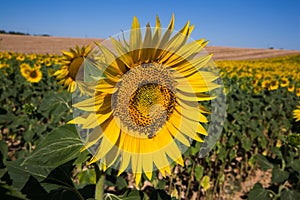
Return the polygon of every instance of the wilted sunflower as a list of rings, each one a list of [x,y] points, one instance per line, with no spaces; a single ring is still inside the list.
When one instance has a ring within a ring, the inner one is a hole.
[[[293,113],[294,113],[294,117],[296,121],[300,121],[300,104],[299,106],[298,104],[297,109],[295,109]],[[299,103],[300,103],[300,102],[299,101]]]
[[[74,92],[78,86],[81,93],[84,93],[84,89],[82,85],[83,78],[78,75],[79,70],[84,60],[90,52],[91,48],[89,44],[88,46],[84,46],[80,48],[76,45],[76,49],[72,49],[71,47],[69,52],[65,51],[62,51],[63,57],[61,62],[62,66],[61,68],[54,73],[54,77],[55,75],[59,81],[60,79],[59,83],[67,87],[69,92]]]
[[[134,17],[130,34],[129,42],[117,40],[112,37],[110,39],[115,51],[110,50],[102,44],[97,44],[106,62],[94,64],[103,71],[103,78],[98,81],[95,87],[94,97],[76,103],[73,107],[89,112],[75,118],[69,123],[81,124],[83,129],[94,129],[87,137],[83,150],[94,147],[97,149],[89,164],[100,160],[105,167],[117,166],[120,174],[125,171],[132,171],[137,185],[140,181],[143,172],[151,180],[153,169],[158,169],[162,175],[171,174],[170,165],[173,161],[183,166],[182,150],[190,145],[191,139],[202,142],[207,133],[201,123],[209,122],[204,114],[210,112],[203,106],[199,102],[213,99],[207,92],[220,86],[214,82],[218,77],[214,73],[202,70],[211,59],[211,55],[199,54],[207,43],[204,39],[188,42],[189,37],[193,29],[189,22],[179,32],[172,36],[174,27],[174,17],[173,15],[169,25],[163,35],[159,18],[156,18],[156,26],[153,31],[148,23],[143,38],[138,19]]]

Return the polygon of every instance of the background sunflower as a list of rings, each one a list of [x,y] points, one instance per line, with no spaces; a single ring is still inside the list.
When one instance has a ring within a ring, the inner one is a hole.
[[[59,81],[59,84],[61,84],[66,87],[67,87],[69,92],[74,92],[78,86],[78,88],[82,94],[86,90],[82,87],[83,75],[81,71],[80,73],[81,64],[82,66],[84,60],[91,51],[91,45],[87,45],[89,46],[83,46],[80,49],[77,45],[75,49],[70,48],[70,51],[62,51],[63,57],[61,61],[62,66],[61,67],[61,68],[54,73],[54,77],[55,75]]]
[[[20,65],[20,70],[21,74],[27,81],[32,83],[36,83],[40,82],[40,81],[42,78],[42,72],[40,71],[40,67],[32,67],[28,64],[24,63]]]

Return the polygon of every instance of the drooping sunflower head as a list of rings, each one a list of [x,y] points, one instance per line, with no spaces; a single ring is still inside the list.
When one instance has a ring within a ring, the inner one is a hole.
[[[61,61],[62,67],[54,73],[54,77],[55,75],[59,81],[59,83],[66,87],[67,87],[69,92],[74,92],[78,86],[81,93],[84,93],[84,89],[82,87],[81,88],[83,79],[83,75],[80,71],[82,65],[84,60],[91,51],[91,45],[87,45],[89,46],[83,46],[80,49],[77,45],[75,49],[70,48],[70,51],[62,51],[63,56]]]
[[[71,123],[79,124],[81,129],[94,129],[91,133],[83,135],[85,144],[82,150],[90,149],[94,155],[90,163],[100,160],[105,167],[116,167],[120,173],[127,171],[134,173],[136,183],[139,183],[142,172],[151,180],[153,170],[158,169],[164,176],[171,173],[170,166],[172,162],[183,165],[182,153],[190,146],[192,140],[203,142],[208,133],[204,126],[208,121],[206,116],[210,111],[202,105],[202,101],[209,101],[215,98],[210,95],[210,91],[220,87],[215,81],[220,77],[208,69],[211,63],[211,56],[204,52],[204,48],[207,43],[204,39],[194,41],[190,41],[190,35],[194,27],[189,22],[178,32],[174,32],[174,15],[169,25],[163,34],[159,18],[156,19],[156,25],[153,30],[148,23],[145,29],[141,29],[138,20],[134,17],[128,40],[123,33],[123,41],[111,37],[107,43],[97,44],[98,48],[94,50],[85,61],[94,67],[94,71],[98,70],[102,74],[96,82],[94,94],[88,99],[77,102],[74,107],[86,113],[80,115],[71,121]],[[94,61],[100,54],[104,58],[100,61]]]

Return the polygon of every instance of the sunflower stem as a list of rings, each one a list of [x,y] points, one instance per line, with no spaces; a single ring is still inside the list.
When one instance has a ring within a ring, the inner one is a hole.
[[[104,190],[105,175],[104,171],[100,170],[99,165],[96,163],[94,163],[94,165],[96,176],[96,182],[95,195],[95,199],[98,200],[103,200]]]

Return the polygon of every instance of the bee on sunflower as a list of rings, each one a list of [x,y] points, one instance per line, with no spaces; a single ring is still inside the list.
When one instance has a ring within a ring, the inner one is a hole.
[[[95,83],[93,95],[85,100],[81,99],[73,105],[81,114],[68,123],[75,123],[83,130],[93,130],[89,133],[83,132],[84,145],[82,150],[90,149],[93,154],[89,164],[100,161],[104,170],[109,167],[114,167],[118,169],[120,174],[125,171],[129,171],[134,174],[136,185],[140,182],[141,176],[144,172],[147,178],[151,179],[153,170],[158,169],[163,176],[171,173],[170,164],[174,162],[183,166],[184,162],[182,156],[183,152],[189,147],[192,140],[203,142],[208,133],[202,124],[209,123],[206,115],[211,112],[200,103],[214,99],[208,92],[221,87],[215,80],[219,80],[219,76],[213,72],[209,71],[209,66],[213,64],[211,60],[212,55],[208,55],[204,51],[207,41],[203,39],[189,42],[190,35],[194,28],[189,22],[178,32],[174,34],[174,15],[167,28],[163,34],[159,18],[156,18],[156,25],[153,30],[148,23],[142,31],[137,18],[133,18],[132,26],[128,40],[124,39],[120,41],[111,36],[107,46],[103,43],[97,43],[97,48],[85,60],[103,73]],[[79,69],[71,68],[72,76],[76,75]],[[93,59],[100,55],[105,58],[98,62]],[[81,57],[76,57],[80,60],[72,62],[82,62]],[[64,74],[70,71],[65,68]],[[67,56],[73,58],[73,53]]]

